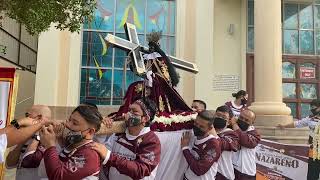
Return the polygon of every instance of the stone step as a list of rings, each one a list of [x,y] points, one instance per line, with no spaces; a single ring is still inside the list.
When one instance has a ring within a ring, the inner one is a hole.
[[[259,126],[255,126],[262,136],[262,138],[267,139],[273,141],[289,144],[306,144],[308,143],[309,129],[307,128],[288,128],[282,129],[275,127],[269,127]]]
[[[304,137],[290,136],[270,136],[262,135],[262,138],[265,139],[278,142],[288,144],[308,144],[308,137]]]
[[[262,135],[271,136],[277,136],[275,137],[282,136],[289,136],[304,137],[308,138],[309,129],[307,128],[288,128],[282,129],[275,127],[269,127],[255,126]]]

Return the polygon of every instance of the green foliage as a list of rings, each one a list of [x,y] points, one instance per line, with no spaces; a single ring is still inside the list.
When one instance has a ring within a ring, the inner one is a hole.
[[[85,20],[91,20],[96,6],[96,0],[0,0],[0,12],[2,11],[8,16],[12,18],[25,25],[29,33],[34,34],[38,34],[46,30],[50,27],[51,23],[54,23],[55,27],[60,30],[66,29],[72,32],[79,32],[81,26]]]

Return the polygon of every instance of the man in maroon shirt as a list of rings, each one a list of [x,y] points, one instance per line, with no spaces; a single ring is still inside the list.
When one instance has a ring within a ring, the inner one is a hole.
[[[160,159],[161,148],[160,141],[155,133],[151,131],[148,125],[155,115],[156,111],[156,104],[152,101],[148,99],[139,99],[129,106],[129,111],[125,116],[127,128],[125,132],[126,133],[114,134],[108,139],[106,146],[101,144],[96,143],[92,148],[98,151],[104,160],[104,168],[103,166],[104,173],[101,173],[100,179],[117,180],[137,180],[141,179],[146,180],[151,180],[155,179],[156,172]]]
[[[56,143],[57,141],[53,126],[43,127],[40,132],[40,141],[45,150],[43,154],[44,161],[47,175],[50,180],[60,180],[81,179],[85,178],[98,179],[98,175],[100,171],[100,158],[98,153],[92,149],[90,145],[95,134],[99,129],[103,118],[97,109],[89,106],[78,106],[72,113],[70,117],[65,124],[65,128],[63,134],[64,147],[63,151],[59,154],[56,148]],[[40,160],[43,158],[38,158],[38,162]],[[30,161],[31,163],[35,163],[35,161]]]
[[[181,147],[185,158],[189,166],[186,171],[184,175],[184,180],[214,180],[217,172],[217,168],[218,164],[217,162],[221,154],[221,150],[219,138],[215,131],[213,127],[213,119],[214,117],[212,113],[206,110],[199,112],[195,121],[193,130],[195,137],[193,144],[189,146],[191,139],[191,132],[185,132],[181,139]]]
[[[228,106],[224,105],[217,108],[216,110],[214,122],[214,129],[215,127],[217,133],[220,138],[221,144],[221,150],[222,152],[220,157],[218,161],[218,172],[216,178],[216,180],[234,180],[235,178],[233,163],[233,154],[238,151],[240,147],[239,142],[239,138],[237,133],[231,129],[227,127],[230,122],[230,119],[234,118],[231,110]]]
[[[239,151],[234,154],[233,164],[234,164],[236,180],[256,180],[256,168],[255,157],[256,147],[260,141],[260,135],[257,131],[253,125],[255,118],[255,113],[250,110],[246,109],[241,112],[238,121],[232,120],[231,122],[233,130],[237,133],[239,137],[239,141],[241,148]]]
[[[200,112],[204,110],[206,110],[206,103],[204,101],[200,100],[193,100],[191,107],[194,112]]]

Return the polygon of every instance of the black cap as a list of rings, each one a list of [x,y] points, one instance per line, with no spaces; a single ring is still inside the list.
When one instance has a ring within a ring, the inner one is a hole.
[[[312,106],[320,107],[320,99],[316,99],[312,100],[313,101],[309,104]]]

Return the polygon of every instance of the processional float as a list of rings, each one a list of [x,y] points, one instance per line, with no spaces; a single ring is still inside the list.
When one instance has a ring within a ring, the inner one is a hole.
[[[112,34],[108,34],[105,38],[108,44],[121,49],[127,51],[128,55],[128,59],[127,57],[124,64],[124,78],[126,77],[126,69],[128,63],[133,63],[133,70],[136,75],[141,76],[146,75],[146,69],[144,60],[143,56],[144,50],[148,49],[140,44],[139,41],[137,31],[135,25],[129,23],[125,23],[124,28],[127,39],[125,39],[115,36]],[[198,73],[198,69],[195,63],[192,63],[182,59],[169,55],[170,61],[175,67],[184,71],[190,72],[195,74]],[[98,134],[108,134],[124,132],[125,128],[125,123],[122,121],[115,121],[112,126],[112,128],[107,128],[104,124]],[[122,89],[126,87],[125,83]],[[126,83],[125,78],[123,82]]]

